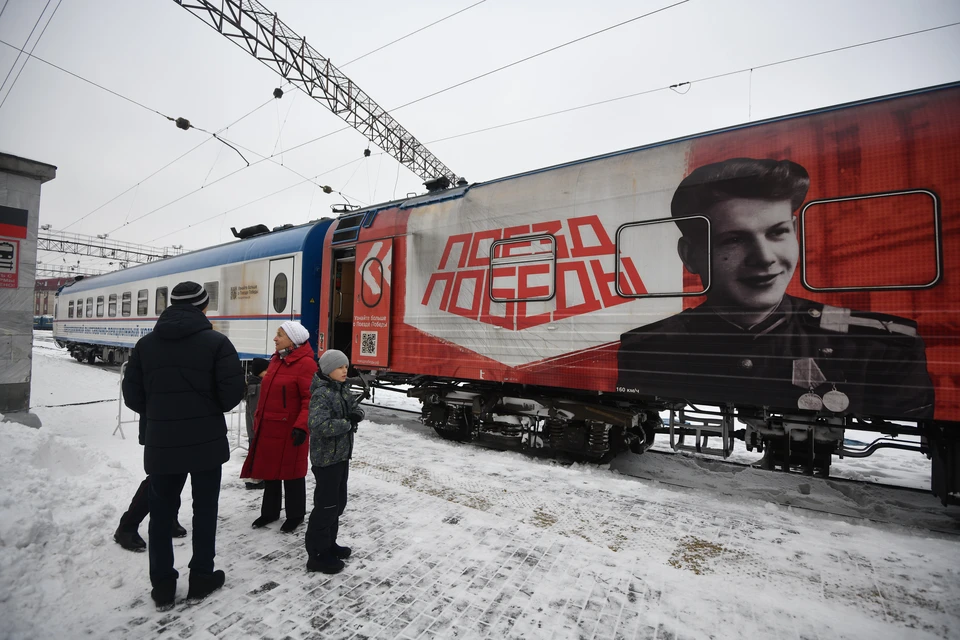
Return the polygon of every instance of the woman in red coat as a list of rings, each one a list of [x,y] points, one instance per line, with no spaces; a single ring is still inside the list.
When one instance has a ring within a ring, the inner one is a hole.
[[[289,321],[281,325],[274,340],[277,351],[272,357],[262,382],[259,400],[254,419],[254,434],[240,478],[256,478],[265,480],[261,515],[252,524],[255,529],[278,520],[280,516],[281,499],[285,493],[286,520],[281,527],[281,532],[291,532],[304,521],[306,502],[305,479],[307,473],[309,452],[307,423],[312,379],[317,370],[315,355],[308,341],[309,333],[300,323]]]

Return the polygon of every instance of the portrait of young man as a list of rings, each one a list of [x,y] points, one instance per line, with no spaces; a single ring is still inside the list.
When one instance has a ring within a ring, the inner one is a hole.
[[[618,392],[675,399],[756,404],[778,408],[865,414],[882,417],[919,418],[934,416],[934,391],[926,365],[925,348],[914,321],[893,315],[837,307],[786,294],[800,258],[796,212],[804,202],[811,181],[801,165],[787,160],[735,158],[698,167],[679,183],[671,202],[671,217],[706,216],[710,232],[702,219],[676,220],[682,234],[676,247],[686,270],[699,277],[706,292],[704,303],[657,322],[623,333],[618,354]]]

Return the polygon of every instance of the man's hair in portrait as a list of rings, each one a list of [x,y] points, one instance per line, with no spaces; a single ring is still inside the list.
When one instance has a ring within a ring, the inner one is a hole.
[[[786,160],[742,158],[734,158],[698,167],[680,182],[674,194],[671,204],[671,214],[674,218],[700,214],[705,215],[710,208],[722,202],[737,198],[770,200],[775,201],[790,200],[792,212],[798,209],[806,197],[810,181],[807,171],[799,164]],[[695,220],[676,222],[682,233],[692,241],[700,240],[698,231],[703,231],[703,226]]]

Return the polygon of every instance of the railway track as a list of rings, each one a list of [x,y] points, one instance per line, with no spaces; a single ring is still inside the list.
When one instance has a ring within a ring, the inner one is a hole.
[[[763,495],[764,501],[784,508],[852,522],[867,522],[875,524],[916,527],[932,533],[947,535],[951,537],[960,537],[960,518],[953,516],[954,527],[950,527],[950,521],[946,519],[940,524],[920,525],[904,523],[895,518],[867,515],[850,510],[839,510],[817,505],[812,501],[804,503],[791,496],[778,497],[771,495]],[[875,490],[883,490],[902,497],[897,503],[909,504],[919,497],[935,502],[929,490],[874,481],[835,477],[810,477],[811,482],[821,481],[833,485],[851,488],[844,493],[858,493],[858,487],[868,487]],[[695,455],[690,453],[650,449],[644,455],[668,458],[680,457],[706,463],[712,466],[734,468],[742,470],[751,469],[767,474],[781,475],[782,471],[762,470],[757,463],[746,463]],[[652,474],[637,473],[616,469],[620,475],[655,483],[662,486],[689,491],[704,491],[706,487],[695,482],[686,482],[673,478],[665,479]],[[405,408],[364,402],[363,405],[378,411],[400,413],[417,417],[419,422],[420,411]],[[493,450],[512,451],[516,450],[481,441],[474,441],[469,444]],[[740,490],[726,492],[722,489],[708,489],[733,498],[742,496]],[[561,455],[553,459],[562,464],[584,463]],[[541,457],[530,451],[516,451],[534,457]],[[802,478],[800,474],[791,474]]]

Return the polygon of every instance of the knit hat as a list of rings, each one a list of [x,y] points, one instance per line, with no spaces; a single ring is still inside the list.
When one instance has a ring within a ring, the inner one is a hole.
[[[259,375],[268,368],[269,364],[269,360],[262,358],[253,358],[251,362],[250,368],[250,372],[254,375]]]
[[[178,283],[174,288],[171,297],[171,305],[183,304],[187,304],[195,306],[202,310],[207,306],[209,299],[207,293],[200,284],[190,281]]]
[[[318,359],[318,364],[321,374],[328,375],[340,367],[350,365],[347,356],[341,351],[333,349],[325,351]]]
[[[280,325],[280,327],[291,341],[298,347],[305,343],[309,340],[310,335],[307,329],[297,322],[291,321],[286,321]]]

